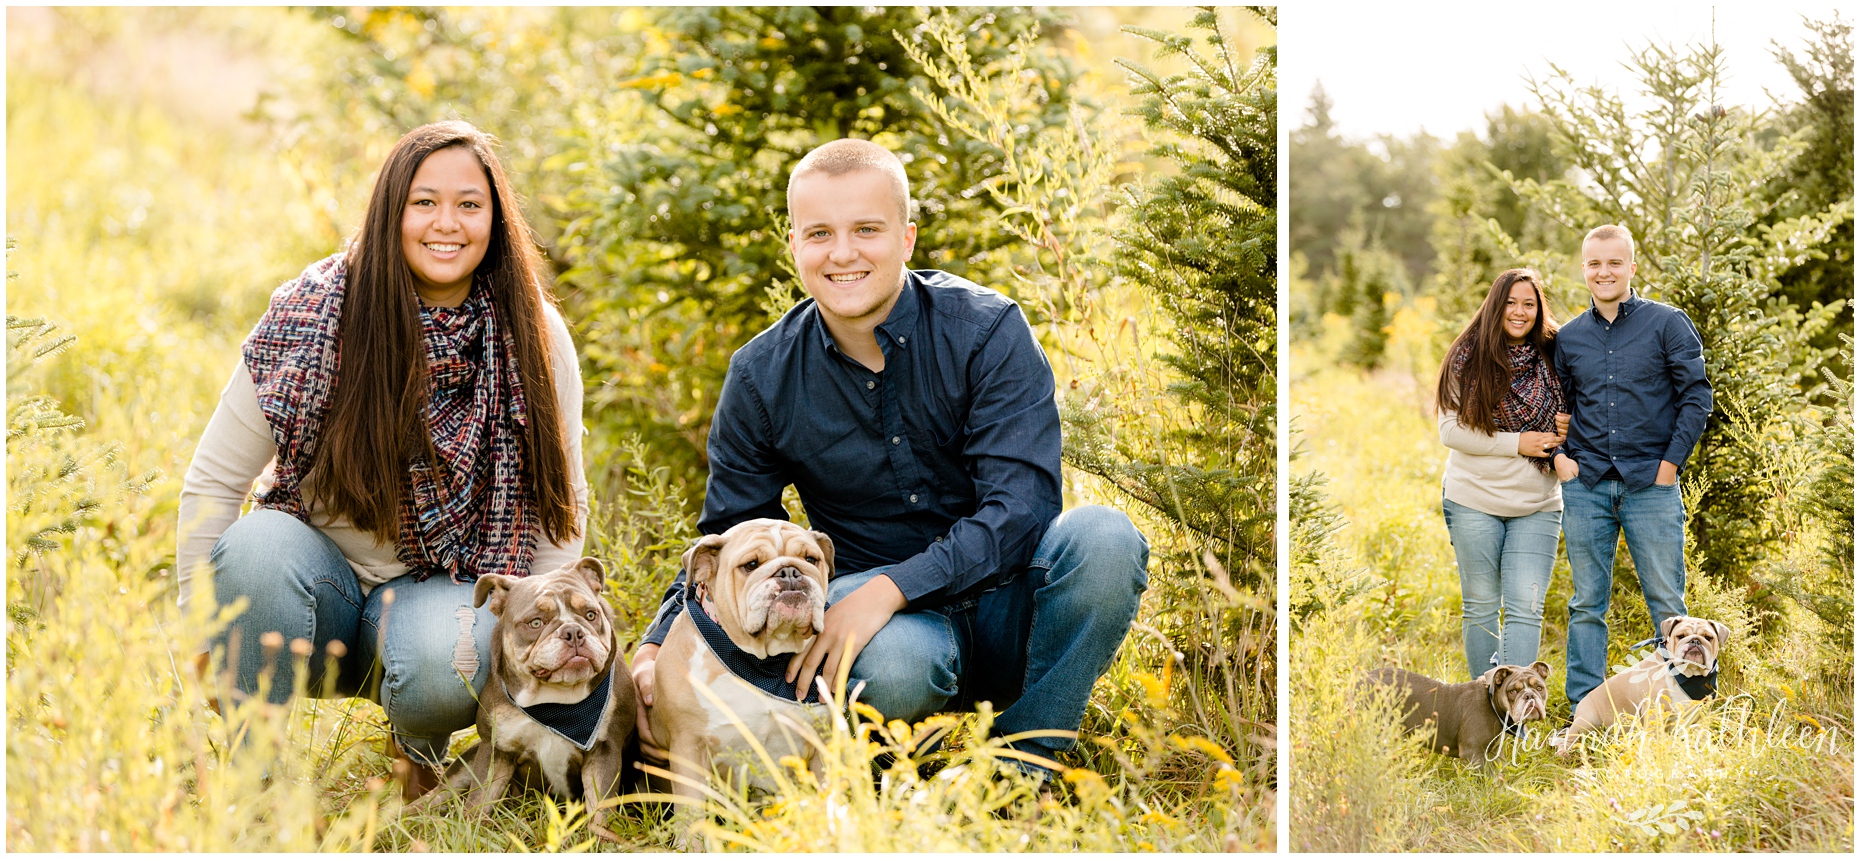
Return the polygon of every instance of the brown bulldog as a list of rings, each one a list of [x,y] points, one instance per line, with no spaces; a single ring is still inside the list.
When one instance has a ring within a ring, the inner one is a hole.
[[[422,808],[441,794],[469,793],[469,807],[478,812],[503,797],[512,784],[540,784],[556,796],[583,799],[590,812],[590,831],[611,842],[620,841],[604,824],[608,811],[600,802],[617,795],[623,751],[634,732],[634,691],[624,658],[619,655],[610,605],[601,596],[605,567],[592,557],[558,569],[521,578],[496,574],[481,576],[474,587],[474,605],[485,607],[498,618],[492,634],[489,678],[479,698],[477,729],[481,741],[466,751],[447,769],[445,789],[429,794],[408,808]]]
[[[745,733],[774,760],[793,754],[818,771],[815,719],[825,710],[819,703],[801,704],[783,677],[791,654],[805,651],[823,627],[828,583],[833,567],[833,543],[827,535],[781,520],[755,519],[701,539],[684,554],[687,589],[685,607],[668,632],[654,666],[655,703],[649,709],[651,735],[665,746],[678,776],[673,792],[696,799],[714,767],[732,767],[754,784],[769,787],[748,764],[759,759]]]
[[[1686,616],[1667,618],[1660,626],[1660,647],[1640,662],[1606,681],[1576,704],[1571,725],[1558,741],[1559,753],[1568,754],[1581,734],[1613,725],[1622,714],[1644,714],[1654,710],[1688,704],[1708,696],[1714,684],[1715,677],[1719,652],[1731,631],[1720,622]],[[1687,692],[1690,685],[1697,694]]]
[[[1509,726],[1544,718],[1550,665],[1539,660],[1528,667],[1513,665],[1496,666],[1472,682],[1449,684],[1397,668],[1381,668],[1367,675],[1371,683],[1399,688],[1405,696],[1401,706],[1405,729],[1422,732],[1431,724],[1433,733],[1429,746],[1434,752],[1459,756],[1464,763],[1484,765],[1492,759],[1487,748]]]

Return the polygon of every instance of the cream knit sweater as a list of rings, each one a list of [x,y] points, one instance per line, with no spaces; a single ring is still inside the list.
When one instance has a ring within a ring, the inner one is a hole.
[[[1457,413],[1443,409],[1438,417],[1439,439],[1449,450],[1443,480],[1444,496],[1453,502],[1493,516],[1516,517],[1563,508],[1560,486],[1554,473],[1541,472],[1518,451],[1519,432],[1488,434],[1471,429],[1460,423]]]
[[[185,605],[192,594],[195,571],[208,561],[213,546],[236,519],[256,484],[261,491],[271,486],[276,448],[267,419],[261,411],[250,372],[242,360],[237,364],[194,454],[180,492],[176,568],[180,604]],[[578,522],[585,534],[588,494],[582,460],[582,383],[574,347],[565,323],[553,307],[545,307],[551,335],[550,354],[573,488],[578,506]],[[365,591],[408,572],[391,543],[380,543],[345,519],[333,519],[312,503],[305,492],[311,523],[337,544]],[[539,570],[554,569],[580,558],[584,540],[580,536],[558,546],[538,531],[532,567]]]

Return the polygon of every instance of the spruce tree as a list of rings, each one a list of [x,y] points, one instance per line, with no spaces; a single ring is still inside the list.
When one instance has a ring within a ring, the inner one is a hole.
[[[1848,217],[1834,227],[1828,241],[1801,263],[1778,275],[1780,294],[1799,307],[1819,300],[1825,304],[1853,296],[1855,280],[1853,200],[1855,109],[1852,24],[1835,13],[1829,20],[1805,22],[1815,36],[1801,55],[1777,45],[1774,52],[1801,91],[1801,100],[1783,109],[1782,127],[1803,137],[1804,148],[1764,191],[1779,203],[1765,221],[1770,224],[1844,205]],[[1853,330],[1853,308],[1850,302],[1827,330],[1811,340],[1819,349],[1838,350],[1838,333]],[[1852,377],[1851,359],[1837,356],[1839,374]]]
[[[43,568],[42,557],[57,550],[84,526],[94,524],[108,503],[122,501],[127,495],[144,493],[158,473],[129,475],[119,459],[120,446],[97,442],[81,434],[87,422],[66,412],[54,398],[44,393],[43,373],[49,361],[69,349],[77,337],[61,333],[50,320],[6,316],[6,372],[7,544],[12,552],[7,594],[8,616],[16,622],[38,617],[51,610],[62,583]],[[9,236],[6,249],[10,255],[15,245]]]
[[[1512,188],[1535,207],[1577,234],[1607,222],[1626,226],[1636,235],[1637,292],[1685,310],[1703,337],[1707,376],[1714,388],[1714,412],[1687,466],[1686,482],[1697,491],[1687,527],[1704,573],[1728,582],[1745,582],[1751,564],[1780,533],[1775,509],[1751,475],[1758,471],[1766,451],[1729,431],[1728,419],[1787,422],[1806,414],[1807,392],[1825,354],[1812,343],[1838,313],[1842,302],[1798,307],[1776,297],[1779,275],[1813,257],[1851,213],[1851,202],[1763,225],[1776,206],[1761,189],[1784,174],[1804,147],[1801,133],[1775,138],[1757,114],[1718,102],[1718,85],[1725,75],[1725,57],[1716,45],[1681,51],[1649,46],[1631,61],[1654,107],[1631,115],[1618,97],[1597,88],[1578,87],[1564,72],[1532,86],[1553,126],[1556,149],[1585,181],[1563,178],[1544,182],[1507,175]],[[1588,301],[1573,258],[1579,247],[1538,252],[1540,269],[1551,278],[1551,293],[1573,308],[1586,309]],[[1512,258],[1526,259],[1511,236],[1501,236]]]
[[[1159,44],[1159,54],[1182,56],[1190,70],[1166,77],[1127,63],[1137,78],[1138,111],[1157,143],[1151,152],[1179,168],[1132,193],[1118,272],[1144,289],[1167,318],[1174,351],[1163,357],[1176,375],[1170,390],[1187,410],[1162,449],[1149,456],[1130,456],[1134,449],[1069,443],[1069,463],[1100,475],[1208,542],[1226,570],[1252,577],[1270,577],[1274,559],[1277,245],[1276,49],[1267,47],[1251,60],[1235,55],[1212,9],[1204,9],[1190,25],[1205,32],[1208,56],[1197,50],[1191,37],[1132,29]],[[1253,13],[1276,27],[1276,10],[1253,8]]]
[[[901,154],[918,206],[919,236],[911,267],[935,267],[1012,293],[1007,261],[1017,239],[992,228],[1000,204],[975,189],[1000,169],[998,150],[948,129],[911,90],[923,77],[895,32],[910,37],[923,23],[919,11],[897,7],[689,7],[655,12],[653,48],[612,98],[643,98],[648,108],[646,128],[594,126],[579,132],[579,148],[593,168],[583,190],[569,198],[577,217],[565,232],[561,254],[572,262],[562,279],[580,329],[591,412],[604,415],[593,447],[608,450],[629,434],[641,435],[656,461],[670,464],[700,492],[709,420],[731,353],[802,296],[786,247],[786,181],[793,164],[815,146],[844,136],[869,138]],[[1021,33],[1042,33],[1047,19],[1023,10],[959,10],[979,65],[998,60]],[[1031,69],[1045,95],[1040,112],[1016,118],[1033,132],[1069,121],[1071,64],[1042,53]]]

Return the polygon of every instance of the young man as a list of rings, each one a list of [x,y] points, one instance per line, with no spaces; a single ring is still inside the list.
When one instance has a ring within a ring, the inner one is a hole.
[[[801,693],[851,659],[850,684],[866,683],[859,699],[891,718],[911,720],[993,701],[997,734],[1051,729],[1077,731],[1091,690],[1122,642],[1147,584],[1148,543],[1123,513],[1103,506],[1061,511],[1060,434],[1053,373],[1017,304],[994,291],[937,270],[906,270],[916,235],[903,165],[892,152],[865,140],[843,139],[820,146],[797,163],[789,181],[790,248],[810,297],[734,354],[709,435],[710,472],[700,530],[712,535],[753,517],[787,518],[780,496],[794,484],[813,527],[833,538],[836,564],[823,633],[788,668]],[[631,667],[641,702],[641,736],[650,756],[658,751],[643,716],[652,699],[652,664],[678,607],[679,577]],[[1073,744],[1069,738],[1036,738],[1015,745],[1046,757]]]
[[[1617,539],[1624,534],[1655,629],[1665,618],[1685,614],[1684,510],[1676,480],[1712,409],[1712,393],[1705,376],[1702,343],[1697,330],[1682,310],[1635,295],[1630,283],[1636,268],[1632,235],[1623,226],[1607,225],[1593,229],[1582,242],[1582,267],[1593,305],[1559,329],[1553,365],[1572,414],[1567,439],[1554,458],[1564,498],[1563,528],[1573,579],[1567,649],[1566,693],[1572,708],[1607,678],[1607,623]]]

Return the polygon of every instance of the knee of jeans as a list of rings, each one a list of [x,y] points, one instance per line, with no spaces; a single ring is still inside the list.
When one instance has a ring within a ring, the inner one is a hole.
[[[1477,619],[1496,618],[1499,610],[1499,600],[1495,598],[1485,598],[1462,593],[1462,617],[1471,620]]]
[[[233,523],[216,543],[210,554],[214,590],[223,603],[229,603],[234,596],[252,593],[255,588],[269,588],[281,581],[294,581],[307,592],[315,574],[340,556],[340,552],[316,529],[290,515],[275,510],[261,509],[242,517]]]
[[[475,723],[477,710],[477,678],[484,663],[475,646],[475,629],[478,619],[471,609],[462,607],[458,617],[458,637],[445,641],[382,641],[380,702],[397,734],[414,740],[437,737],[443,750],[444,737]]]
[[[1059,569],[1066,558],[1077,559],[1066,576],[1082,576],[1096,580],[1104,587],[1125,583],[1135,594],[1147,590],[1147,565],[1149,550],[1147,539],[1122,510],[1102,505],[1089,505],[1065,511],[1052,524],[1041,546],[1052,550],[1040,552],[1032,566]]]
[[[876,709],[888,719],[918,720],[939,711],[958,691],[956,640],[946,618],[934,613],[924,612],[895,616],[860,652],[849,675],[849,686],[864,682],[858,699]]]

